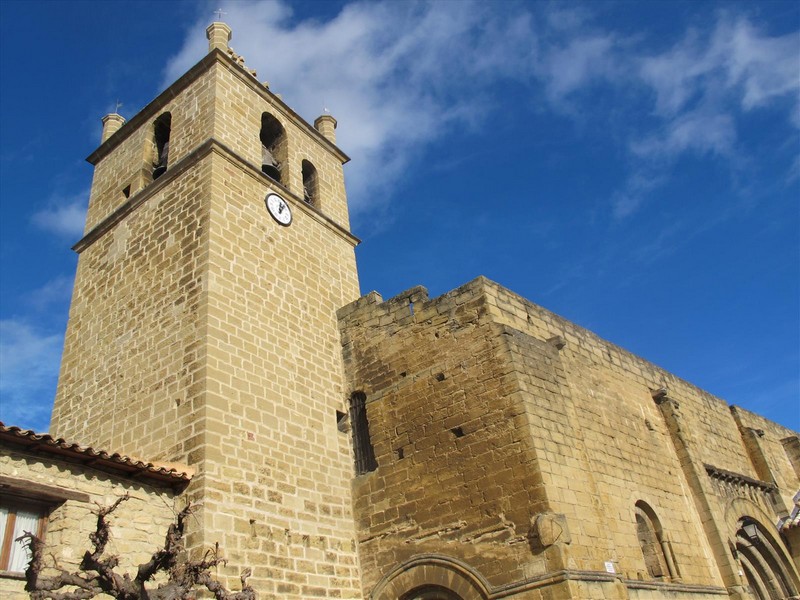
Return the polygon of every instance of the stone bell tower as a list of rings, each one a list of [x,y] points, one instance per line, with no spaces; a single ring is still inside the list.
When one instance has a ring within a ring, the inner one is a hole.
[[[243,567],[253,568],[251,583],[264,597],[305,598],[336,590],[339,598],[361,597],[349,491],[353,470],[348,437],[337,428],[337,415],[347,411],[336,310],[360,296],[353,248],[359,242],[350,232],[342,166],[349,158],[335,145],[333,117],[323,114],[312,127],[257,79],[228,45],[232,30],[218,21],[208,28],[209,53],[127,123],[117,114],[105,116],[102,145],[87,158],[95,168],[84,237],[75,245],[79,260],[52,423],[53,434],[150,461],[177,461],[196,469],[186,496],[199,507],[188,540],[194,550],[219,543],[230,562],[220,575],[236,577]]]

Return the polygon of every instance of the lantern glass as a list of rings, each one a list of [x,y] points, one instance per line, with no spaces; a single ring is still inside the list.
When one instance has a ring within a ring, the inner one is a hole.
[[[743,530],[746,536],[752,543],[756,543],[759,539],[759,535],[758,528],[756,524],[751,522],[743,526]]]

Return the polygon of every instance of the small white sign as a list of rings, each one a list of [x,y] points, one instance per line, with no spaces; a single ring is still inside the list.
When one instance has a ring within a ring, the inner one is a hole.
[[[616,573],[615,568],[613,562],[609,561],[607,561],[603,564],[605,564],[605,568],[606,572],[613,574]]]

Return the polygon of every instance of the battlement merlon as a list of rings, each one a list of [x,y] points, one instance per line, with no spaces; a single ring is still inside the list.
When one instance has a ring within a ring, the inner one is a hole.
[[[227,51],[229,47],[228,43],[232,37],[232,29],[226,24],[219,21],[214,21],[206,30],[207,39],[209,40],[209,52],[218,49],[223,51]]]
[[[480,276],[451,291],[431,299],[426,288],[422,286],[413,287],[387,300],[375,291],[340,309],[337,313],[343,332],[351,323],[369,327],[393,327],[411,322],[425,322],[433,314],[441,314],[449,312],[468,301],[479,298],[493,321],[516,329],[542,341],[557,340],[561,349],[574,355],[578,353],[583,354],[593,362],[609,362],[613,366],[629,365],[631,369],[654,371],[659,374],[653,376],[652,389],[664,388],[669,378],[679,379],[675,375],[604,339],[590,331],[532,302],[484,276]],[[703,390],[696,388],[700,393],[720,400]]]

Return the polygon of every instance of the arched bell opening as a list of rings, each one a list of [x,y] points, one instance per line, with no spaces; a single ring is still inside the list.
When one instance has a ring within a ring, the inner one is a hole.
[[[745,517],[740,520],[735,542],[736,553],[746,580],[753,594],[760,600],[777,600],[793,596],[798,592],[791,578],[791,565],[779,546],[765,528],[757,521],[750,517]]]
[[[169,148],[171,129],[171,113],[167,112],[159,116],[154,122],[154,135],[155,159],[153,162],[153,180],[158,179],[167,170],[169,155]]]
[[[262,151],[262,172],[276,181],[283,183],[282,176],[283,169],[287,158],[287,146],[284,128],[276,118],[270,114],[266,112],[262,114],[260,136]]]
[[[304,198],[305,202],[313,206],[318,207],[319,189],[318,176],[317,171],[313,164],[307,160],[302,160],[302,174]]]

